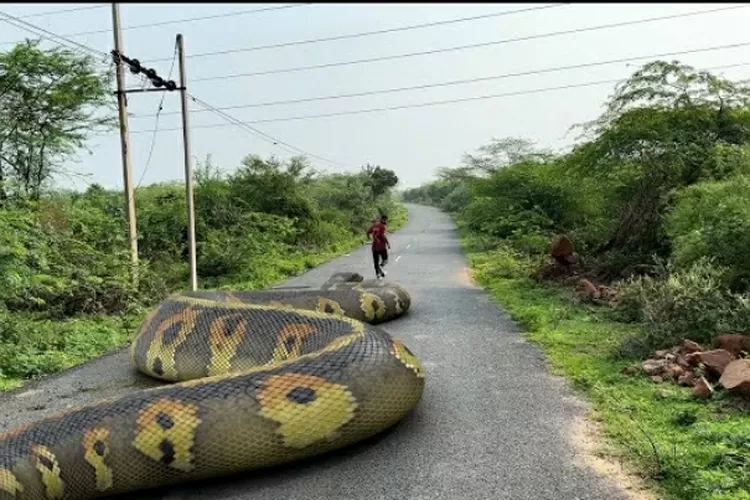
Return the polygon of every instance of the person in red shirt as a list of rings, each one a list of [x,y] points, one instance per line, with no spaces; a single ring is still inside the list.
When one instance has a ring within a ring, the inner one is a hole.
[[[386,233],[387,216],[382,215],[375,223],[371,225],[367,232],[368,237],[371,237],[372,243],[372,252],[376,277],[380,279],[384,278],[386,274],[382,267],[388,262],[388,249],[390,249],[390,244],[387,238]]]

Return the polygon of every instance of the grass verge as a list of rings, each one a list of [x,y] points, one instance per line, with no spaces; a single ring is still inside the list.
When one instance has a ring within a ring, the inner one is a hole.
[[[606,310],[585,306],[576,302],[571,291],[560,287],[541,285],[528,278],[536,263],[528,257],[503,247],[487,250],[487,245],[463,231],[462,242],[477,280],[526,332],[526,337],[544,350],[554,373],[566,377],[589,402],[592,409],[590,417],[599,422],[606,440],[602,454],[615,458],[639,472],[660,498],[672,500],[750,500],[750,405],[728,395],[722,395],[709,402],[700,402],[693,399],[688,389],[669,384],[656,384],[643,375],[628,376],[622,371],[640,360],[619,358],[614,354],[623,339],[638,332],[638,326],[615,321]]]
[[[144,310],[124,317],[110,316],[82,316],[63,321],[52,321],[38,315],[0,312],[0,392],[17,388],[29,381],[70,368],[127,345],[132,338],[140,322],[148,311]],[[304,272],[361,246],[366,242],[366,237],[354,235],[347,239],[322,249],[310,250],[300,250],[281,256],[276,255],[259,263],[258,278],[250,282],[225,283],[221,288],[228,289],[262,289]],[[392,233],[403,227],[408,220],[408,212],[401,204],[390,214],[389,229]]]

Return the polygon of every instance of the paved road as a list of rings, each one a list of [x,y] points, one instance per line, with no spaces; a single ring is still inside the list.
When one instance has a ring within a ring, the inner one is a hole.
[[[427,373],[425,396],[417,409],[394,429],[362,445],[297,464],[239,478],[204,482],[147,495],[142,493],[124,498],[154,499],[297,500],[428,500],[457,499],[505,500],[613,500],[627,497],[610,482],[583,467],[570,440],[572,420],[584,411],[561,380],[548,376],[540,351],[523,340],[504,314],[489,302],[487,294],[469,283],[465,271],[467,265],[450,218],[434,209],[410,206],[410,221],[406,228],[393,236],[388,278],[406,285],[412,295],[412,309],[407,316],[383,327],[404,341],[423,360]],[[0,398],[0,429],[36,418],[55,410],[155,384],[133,373],[124,354],[116,353]],[[284,284],[319,286],[332,272],[343,270],[357,271],[368,277],[374,275],[367,246]]]

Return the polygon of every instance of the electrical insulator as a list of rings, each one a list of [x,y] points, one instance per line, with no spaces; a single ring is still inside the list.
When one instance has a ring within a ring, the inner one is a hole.
[[[129,61],[130,69],[130,70],[133,74],[137,74],[142,70],[141,65],[139,60],[137,59],[133,59]]]

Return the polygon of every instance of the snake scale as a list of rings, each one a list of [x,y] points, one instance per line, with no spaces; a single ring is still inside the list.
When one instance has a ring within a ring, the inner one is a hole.
[[[201,479],[218,477],[298,460],[340,448],[374,435],[397,423],[416,406],[422,396],[425,380],[422,365],[403,343],[374,325],[400,316],[408,310],[411,300],[407,291],[397,284],[365,280],[356,273],[335,273],[320,289],[268,290],[237,292],[201,291],[172,294],[149,313],[140,326],[130,347],[131,361],[141,373],[172,383],[66,411],[0,434],[0,500],[47,500],[96,498]]]

